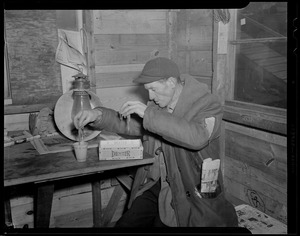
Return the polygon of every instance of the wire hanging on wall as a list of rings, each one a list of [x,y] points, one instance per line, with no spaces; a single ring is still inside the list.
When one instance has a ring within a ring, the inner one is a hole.
[[[214,21],[217,22],[221,21],[225,24],[227,24],[230,20],[230,13],[228,9],[217,9],[213,10]]]

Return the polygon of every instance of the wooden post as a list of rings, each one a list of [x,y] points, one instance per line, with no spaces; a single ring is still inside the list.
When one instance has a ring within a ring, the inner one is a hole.
[[[95,50],[94,35],[94,25],[93,14],[93,10],[84,10],[83,13],[83,27],[86,33],[86,41],[84,47],[86,51],[84,52],[87,58],[87,72],[90,82],[90,88],[92,92],[96,93],[96,88],[95,67],[95,53],[94,48]]]
[[[14,228],[12,219],[11,210],[10,198],[10,194],[9,193],[11,192],[7,192],[5,193],[4,194],[4,202],[5,218],[5,225],[7,229]]]
[[[221,22],[216,23],[215,21],[213,24],[213,61],[214,69],[212,85],[212,92],[217,95],[218,95],[221,100],[222,104],[224,104],[226,99],[229,100],[233,99],[234,84],[234,80],[230,79],[234,76],[235,70],[235,46],[230,45],[228,41],[235,39],[236,35],[236,25],[234,24],[236,21],[236,11],[232,10],[230,11],[231,17],[231,21],[234,22],[230,24],[228,23],[225,25]]]
[[[228,69],[227,61],[228,39],[228,32],[225,32],[226,28],[222,22],[214,22],[214,19],[212,23],[213,31],[213,70],[212,89],[212,93],[218,96],[223,106],[225,103],[225,99],[229,97],[228,94],[230,87],[230,81],[226,81]],[[225,133],[224,120],[221,124],[220,145],[220,154],[221,166],[222,176],[224,180],[225,168],[224,170],[225,152]],[[220,32],[220,27],[224,27],[223,28],[222,32]],[[225,184],[224,189],[226,193]]]
[[[43,184],[39,186],[37,186],[37,194],[35,204],[34,225],[37,228],[47,228],[49,227],[51,212],[52,204],[54,189],[54,185],[55,184],[52,183],[48,184]]]
[[[167,26],[168,50],[168,54],[170,59],[177,63],[177,56],[178,58],[177,51],[177,44],[176,40],[177,30],[177,11],[175,10],[170,10],[168,11],[167,12]]]
[[[99,180],[92,182],[92,196],[93,214],[93,226],[96,227],[100,227],[103,225],[102,222],[102,213],[101,194],[101,181]]]

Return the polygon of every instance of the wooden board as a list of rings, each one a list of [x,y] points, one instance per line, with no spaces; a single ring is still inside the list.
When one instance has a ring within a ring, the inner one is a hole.
[[[64,179],[77,176],[81,176],[93,174],[115,169],[149,164],[153,163],[153,158],[148,153],[144,152],[144,159],[140,160],[129,160],[99,161],[98,150],[97,148],[88,149],[88,157],[86,162],[81,163],[76,161],[75,154],[72,152],[64,152],[51,154],[45,154],[41,157],[30,143],[23,143],[5,148],[4,155],[4,186],[11,186],[19,184],[58,180],[59,179]]]
[[[146,103],[148,99],[148,92],[142,87],[144,86],[137,86],[116,87],[108,88],[102,88],[97,89],[97,94],[101,100],[103,106],[113,109],[117,110],[118,111],[120,109],[124,102],[132,100],[137,100]]]
[[[190,68],[189,73],[193,75],[206,76],[212,76],[212,52],[210,51],[191,51],[190,54],[190,62],[189,66]]]
[[[157,48],[158,47],[154,47],[149,50],[149,48],[138,50],[118,50],[120,51],[114,50],[109,50],[104,51],[100,50],[96,50],[95,55],[95,64],[96,66],[101,65],[114,65],[135,64],[144,64],[149,60],[155,56],[168,57],[168,51],[167,47]]]
[[[114,190],[111,196],[110,200],[107,205],[104,211],[103,212],[103,226],[105,227],[111,222],[113,217],[120,202],[121,202],[122,196],[126,195],[126,194],[121,186],[122,185],[118,185],[114,187]]]
[[[283,147],[282,151],[277,157],[279,158],[280,162],[282,162],[287,165],[287,154],[286,150],[287,146],[287,137],[270,133],[263,131],[247,127],[240,125],[227,122],[225,122],[225,129],[246,136],[256,139],[256,141],[260,140],[264,143],[269,143],[279,147]]]
[[[73,145],[75,142],[68,139],[60,135],[55,136],[36,139],[30,142],[32,143],[32,144],[39,153],[40,154],[58,153],[62,152],[73,151]],[[99,141],[96,136],[96,138],[88,141],[88,148],[94,148],[98,147],[99,143]]]
[[[97,34],[151,34],[166,33],[166,10],[94,10],[94,33]]]
[[[255,53],[259,52],[263,52],[271,50],[263,44],[256,44],[254,45],[251,46],[253,47],[245,48],[245,45],[240,45],[240,47],[241,53],[246,54],[246,55]]]
[[[141,72],[145,64],[144,63],[142,64],[126,64],[116,65],[112,65],[96,66],[95,69],[96,73],[107,74],[112,73],[116,73],[137,72]]]
[[[235,124],[225,122],[225,158],[223,159],[224,169],[224,184],[227,193],[233,197],[249,204],[259,209],[265,213],[285,223],[287,222],[287,141],[286,137],[269,133]]]
[[[137,78],[141,73],[142,72],[121,72],[119,73],[97,73],[96,76],[96,82],[97,80],[96,87],[97,89],[104,88],[118,87],[131,86],[139,86],[135,83],[133,83],[133,79]]]
[[[244,185],[240,183],[234,179],[230,179],[225,176],[224,179],[224,183],[227,187],[227,189],[228,193],[239,199],[245,203],[250,205],[269,215],[278,220],[286,224],[287,222],[287,206],[275,200],[264,195],[264,193],[256,191],[256,190],[249,186]]]
[[[5,20],[6,38],[8,47],[9,59],[9,68],[11,88],[13,104],[17,105],[43,103],[48,101],[53,98],[56,98],[62,94],[62,89],[59,64],[55,60],[55,54],[58,43],[56,20],[56,10],[5,10]]]
[[[268,71],[275,74],[276,75],[277,73],[275,72],[281,72],[281,71],[286,73],[287,69],[287,65],[286,63],[282,63],[282,64],[271,65],[264,68]]]
[[[94,37],[95,45],[95,49],[109,49],[116,48],[116,49],[128,46],[156,46],[167,45],[167,36],[165,33],[161,34],[123,34],[119,33],[117,34],[95,34]]]
[[[284,135],[288,134],[287,133],[286,122],[287,124],[286,117],[286,109],[272,109],[271,107],[260,105],[255,104],[255,107],[252,103],[241,102],[240,104],[233,102],[224,102],[229,105],[224,107],[224,113],[223,118],[224,120],[246,125],[251,127],[258,128],[277,133]],[[247,129],[250,130],[252,129]]]
[[[256,138],[251,138],[247,136],[236,133],[232,131],[226,130],[225,133],[226,137],[225,144],[225,150],[226,156],[230,157],[248,164],[262,171],[270,178],[275,182],[282,185],[286,186],[287,182],[287,175],[286,152],[286,148],[274,145],[263,141]],[[281,162],[285,165],[280,165],[280,169],[277,164]],[[285,157],[281,156],[285,153]],[[273,163],[269,164],[272,161],[273,159]]]
[[[248,186],[257,191],[263,193],[268,197],[276,200],[282,204],[287,205],[287,186],[283,184],[279,184],[262,171],[242,162],[226,156],[223,162],[224,168],[224,174],[227,178],[234,179],[238,180],[238,182],[246,186]]]
[[[50,224],[50,228],[55,227],[92,227],[93,220],[92,217],[92,200],[91,185],[90,183],[86,183],[58,189],[55,187],[51,212]],[[18,196],[11,198],[12,215],[13,223],[15,228],[22,228],[26,223],[31,228],[33,228],[33,220],[34,210],[33,206],[34,202],[33,195],[24,195],[20,192]],[[114,187],[104,187],[101,184],[102,192],[101,190],[102,206],[105,209],[111,197]],[[117,210],[112,220],[114,221],[121,216],[121,214],[125,206],[127,195],[123,195]]]
[[[280,56],[280,54],[279,54],[274,51],[268,51],[270,52],[261,53],[257,52],[256,54],[247,55],[247,56],[250,60],[263,59],[267,59]]]
[[[274,65],[278,64],[287,63],[287,59],[283,57],[273,57],[275,58],[270,58],[266,60],[266,59],[259,60],[255,60],[255,62],[261,66],[265,66]]]
[[[89,209],[85,209],[67,214],[62,215],[54,216],[52,221],[50,225],[51,228],[89,228],[93,227],[93,223],[92,208],[87,208]],[[112,227],[116,221],[120,218],[123,212],[126,205],[126,199],[120,201],[115,213],[111,221],[107,226],[108,227]]]

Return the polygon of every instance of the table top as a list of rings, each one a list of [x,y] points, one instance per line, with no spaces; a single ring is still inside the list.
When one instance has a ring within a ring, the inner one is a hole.
[[[108,170],[149,164],[153,163],[154,159],[152,156],[145,152],[144,153],[144,159],[124,160],[99,160],[98,152],[98,148],[88,148],[87,161],[85,162],[78,162],[73,151],[46,154],[40,155],[35,149],[30,142],[28,142],[4,148],[4,187],[28,183],[34,183],[57,180],[58,179],[62,179],[91,174],[98,173]]]

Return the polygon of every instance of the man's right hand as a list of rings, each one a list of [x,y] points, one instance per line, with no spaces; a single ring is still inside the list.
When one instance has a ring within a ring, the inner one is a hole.
[[[86,125],[91,122],[93,122],[100,116],[102,116],[102,112],[100,110],[96,109],[88,109],[90,110],[85,110],[81,111],[74,116],[73,122],[75,126],[77,129],[82,128]]]

